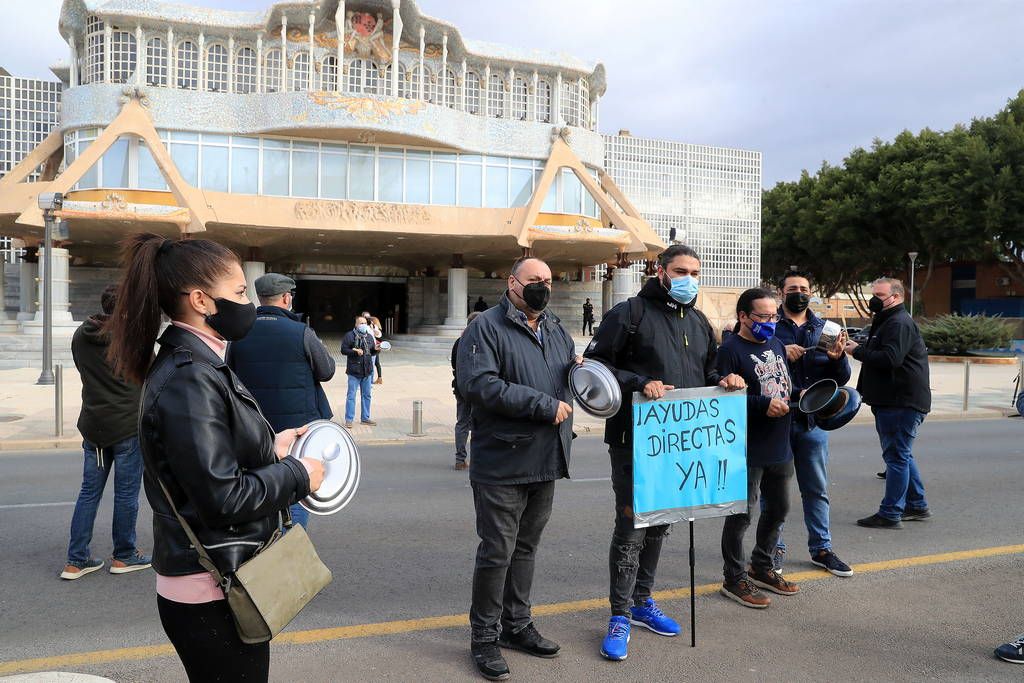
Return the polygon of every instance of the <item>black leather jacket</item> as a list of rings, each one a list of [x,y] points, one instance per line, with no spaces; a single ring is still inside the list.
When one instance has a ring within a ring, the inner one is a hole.
[[[293,502],[309,494],[310,482],[304,465],[290,457],[278,462],[274,450],[274,432],[260,412],[256,401],[220,357],[193,333],[170,325],[159,339],[160,350],[146,378],[139,418],[139,438],[145,465],[145,490],[153,512],[153,568],[161,575],[176,576],[203,572],[196,553],[154,477],[156,473],[170,491],[179,512],[190,525],[222,574],[232,572],[257,552],[279,525],[279,513]]]

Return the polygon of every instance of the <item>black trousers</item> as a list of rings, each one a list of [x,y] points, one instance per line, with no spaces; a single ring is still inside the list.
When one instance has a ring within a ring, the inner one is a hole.
[[[179,603],[157,596],[158,608],[163,628],[175,649],[186,671],[190,683],[245,681],[265,683],[269,676],[269,643],[251,645],[243,643],[238,635],[226,601],[217,601],[199,604],[187,604]]]
[[[643,605],[651,595],[664,538],[670,533],[671,525],[662,525],[635,529],[633,511],[633,473],[632,450],[627,448],[610,447],[611,471],[611,480],[615,498],[615,527],[609,551],[609,569],[610,577],[609,600],[613,616],[630,616],[630,604]]]
[[[555,482],[549,481],[522,485],[504,485],[472,484],[476,511],[477,531],[480,541],[477,552],[473,580],[470,620],[473,642],[492,642],[498,639],[499,627],[516,633],[532,622],[530,599],[537,550],[543,530],[551,514]]]
[[[765,503],[759,517],[756,529],[756,542],[749,562],[754,569],[765,571],[772,569],[772,554],[777,545],[781,530],[789,510],[789,484],[794,475],[793,460],[783,463],[747,468],[748,488],[748,513],[727,516],[723,528],[721,542],[724,565],[723,572],[726,583],[734,583],[746,575],[745,556],[743,548],[743,539],[751,520],[750,513],[759,509],[759,492]]]

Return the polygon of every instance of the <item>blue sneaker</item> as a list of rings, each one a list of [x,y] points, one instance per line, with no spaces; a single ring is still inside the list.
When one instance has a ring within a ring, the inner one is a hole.
[[[663,613],[652,598],[648,598],[643,607],[631,606],[631,624],[645,627],[655,633],[664,636],[676,636],[682,631],[678,623]]]
[[[602,644],[601,655],[606,658],[613,661],[621,661],[627,658],[630,635],[630,620],[622,616],[612,616],[609,622],[608,633]]]
[[[124,574],[146,569],[151,567],[151,557],[136,550],[130,557],[123,559],[112,558],[109,570],[110,574]]]

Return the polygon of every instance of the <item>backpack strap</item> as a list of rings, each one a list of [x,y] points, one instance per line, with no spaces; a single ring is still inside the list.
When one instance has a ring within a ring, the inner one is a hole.
[[[627,334],[631,337],[636,334],[644,315],[644,307],[643,302],[640,297],[631,297],[628,299],[629,313],[629,325],[627,328]]]

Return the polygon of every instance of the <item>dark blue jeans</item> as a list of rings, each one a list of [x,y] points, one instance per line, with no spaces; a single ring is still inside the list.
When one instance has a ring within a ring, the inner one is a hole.
[[[143,468],[142,458],[137,437],[131,437],[102,449],[87,441],[83,441],[84,463],[82,484],[72,518],[67,563],[82,568],[91,558],[90,547],[96,515],[109,473],[114,468],[114,502],[112,526],[113,546],[113,559],[129,560],[136,553],[136,525]]]
[[[882,450],[882,457],[886,464],[885,494],[879,509],[879,516],[898,521],[906,508],[917,509],[927,508],[924,485],[912,452],[913,443],[920,425],[925,420],[925,414],[909,408],[872,408]]]
[[[828,475],[827,468],[829,456],[827,432],[816,427],[812,428],[795,419],[791,431],[791,443],[794,454],[794,467],[802,502],[804,519],[808,534],[808,550],[812,556],[825,549],[831,549],[830,520],[830,505],[828,495]],[[786,546],[780,533],[778,547],[785,550]],[[762,498],[762,511],[765,504]]]

